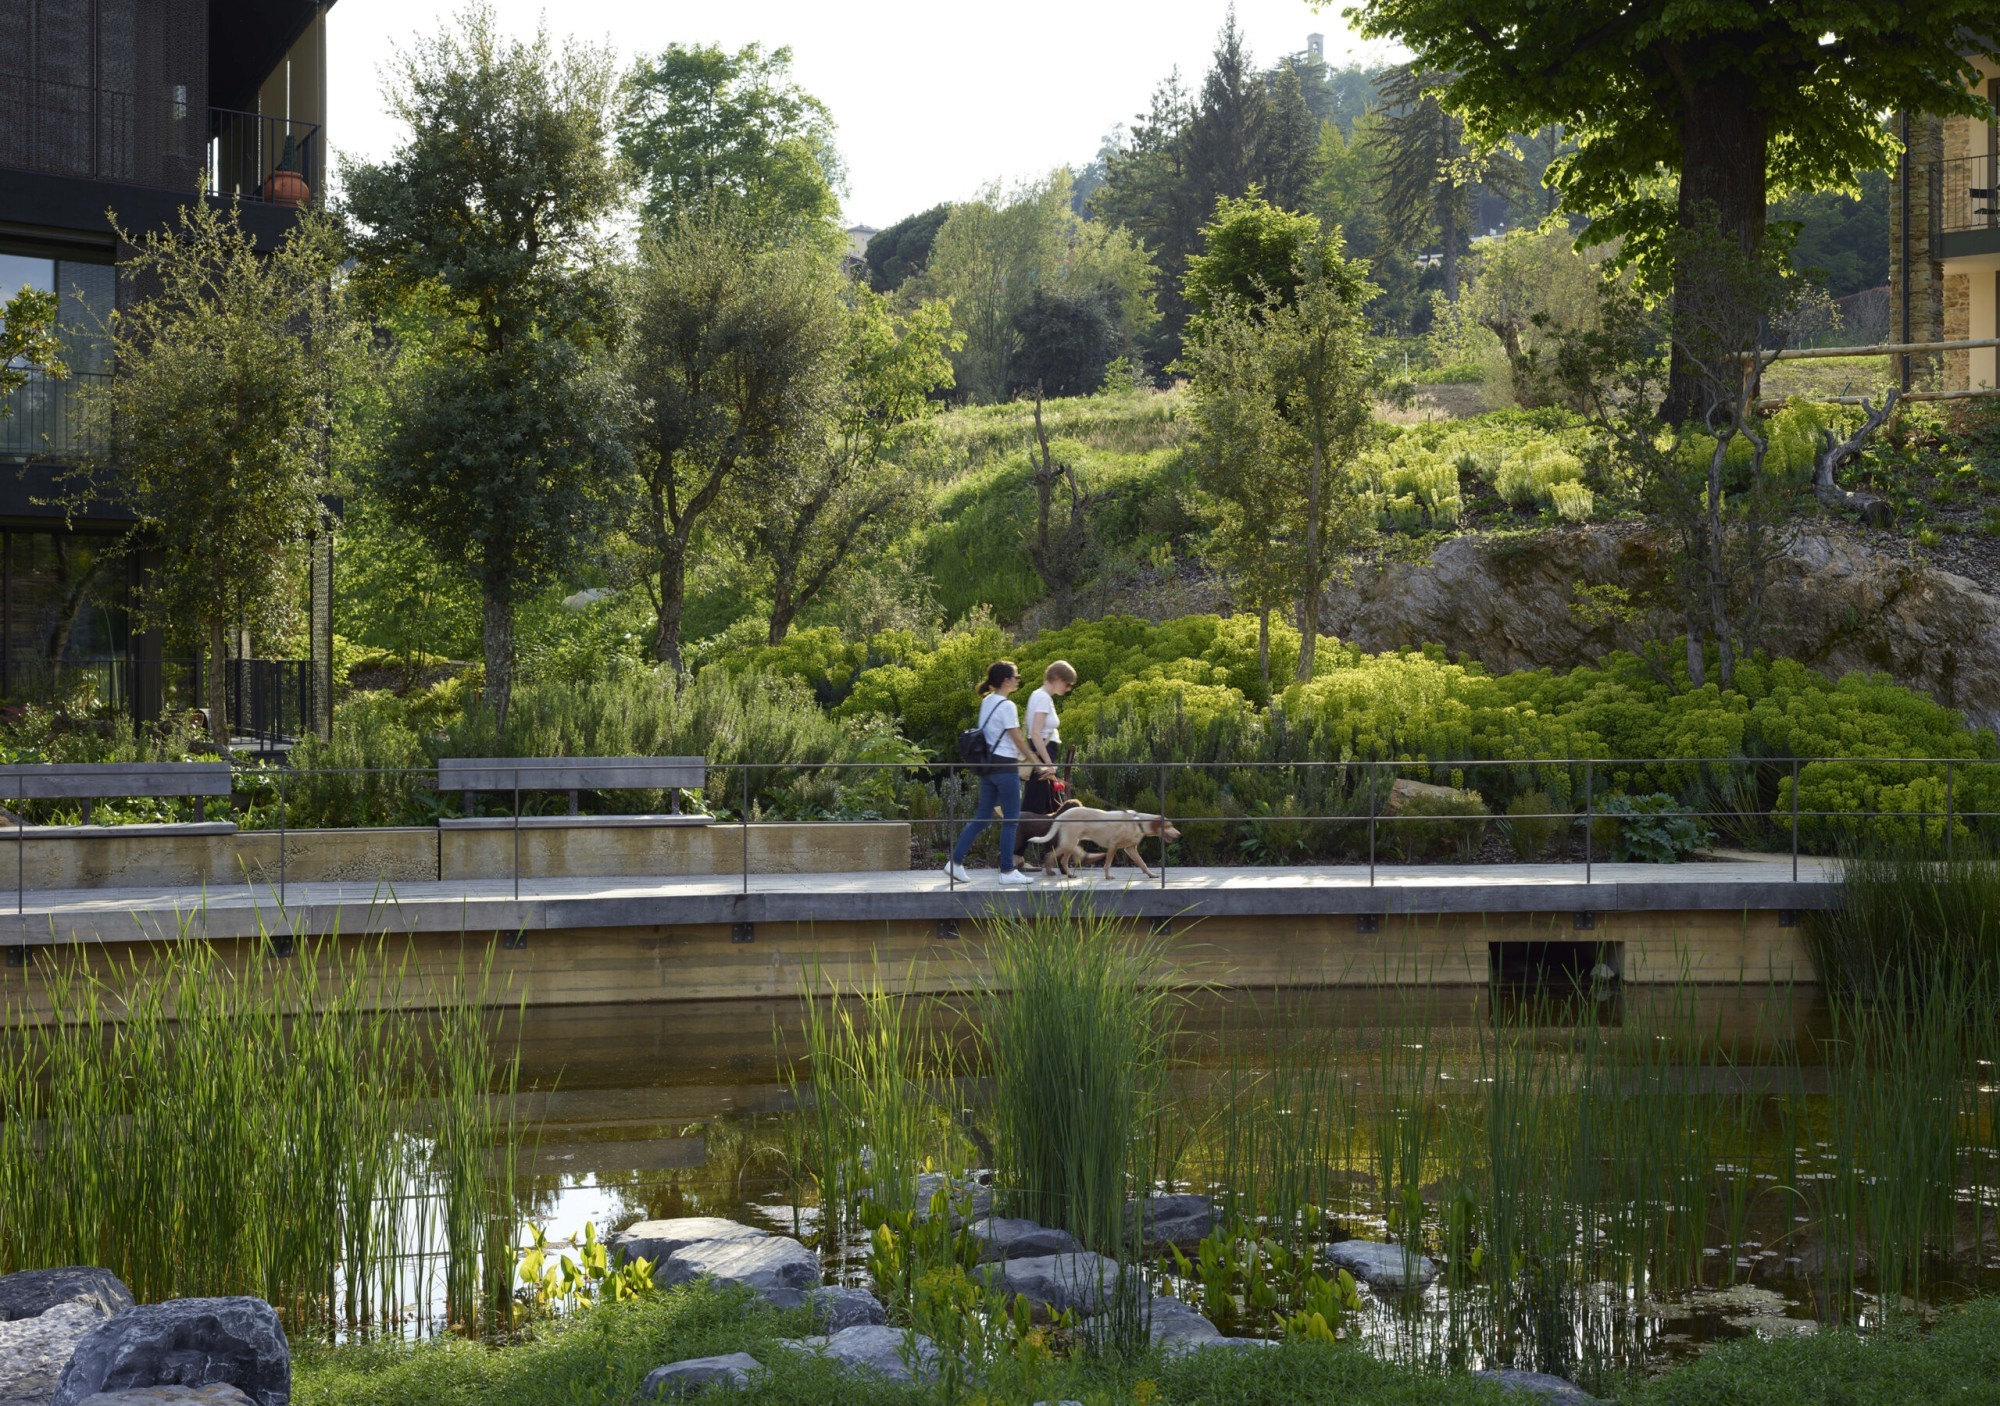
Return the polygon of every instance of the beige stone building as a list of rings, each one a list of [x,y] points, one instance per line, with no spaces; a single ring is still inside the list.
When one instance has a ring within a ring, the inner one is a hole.
[[[1906,148],[1891,185],[1891,342],[1988,339],[2000,336],[2000,123],[1988,118],[1904,116],[1898,118]],[[1957,390],[2000,388],[2000,357],[1992,347],[1902,358],[1906,385]],[[2000,110],[2000,59],[1979,59],[1978,91]]]

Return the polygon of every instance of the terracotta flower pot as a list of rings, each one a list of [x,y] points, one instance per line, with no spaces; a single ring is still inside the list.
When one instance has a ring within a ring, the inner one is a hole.
[[[299,173],[284,168],[273,171],[266,179],[264,187],[265,198],[273,203],[302,207],[309,201],[311,193],[309,185]]]

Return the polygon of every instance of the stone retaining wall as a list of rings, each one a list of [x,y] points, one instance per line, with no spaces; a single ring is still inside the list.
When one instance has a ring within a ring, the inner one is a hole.
[[[204,825],[72,826],[0,831],[0,885],[15,883],[29,890],[218,886],[244,883],[275,884],[282,875],[288,882],[507,879],[515,873],[517,836],[511,828],[458,830],[429,827],[241,832],[225,822]],[[523,827],[517,838],[522,877],[608,877],[741,872],[745,862],[745,829],[729,825],[593,825],[586,822],[552,827]],[[749,870],[754,873],[814,873],[906,870],[909,866],[909,825],[898,822],[753,824],[747,828]]]

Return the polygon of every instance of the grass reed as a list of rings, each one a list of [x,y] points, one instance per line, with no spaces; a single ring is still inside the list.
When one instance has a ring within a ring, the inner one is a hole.
[[[512,1268],[511,1181],[520,1131],[505,1111],[514,1066],[493,1047],[484,968],[440,989],[421,980],[382,945],[298,940],[295,955],[278,957],[263,940],[245,965],[226,965],[207,943],[184,936],[151,966],[129,957],[98,976],[81,953],[40,960],[41,1009],[19,990],[8,1000],[0,1042],[0,1270],[83,1263],[111,1268],[145,1301],[177,1296],[256,1294],[276,1305],[294,1336],[395,1327],[422,1293],[412,1262],[444,1261],[450,1320],[477,1331],[487,1325]],[[411,1006],[435,1010],[434,1022],[411,1018]]]

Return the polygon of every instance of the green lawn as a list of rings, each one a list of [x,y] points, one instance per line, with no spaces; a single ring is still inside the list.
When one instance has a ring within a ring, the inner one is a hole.
[[[737,1295],[691,1289],[589,1311],[520,1345],[497,1349],[451,1340],[420,1345],[301,1349],[295,1367],[294,1402],[307,1406],[627,1406],[647,1371],[667,1361],[741,1350],[754,1354],[771,1368],[748,1392],[705,1398],[748,1406],[874,1406],[878,1403],[940,1403],[942,1395],[847,1376],[829,1365],[772,1348],[773,1339],[805,1332],[802,1313],[774,1314]],[[1950,1311],[1930,1334],[1861,1337],[1839,1332],[1769,1342],[1748,1340],[1723,1346],[1658,1378],[1630,1385],[1615,1397],[1626,1406],[1977,1406],[2000,1402],[2000,1298]],[[1153,1358],[1130,1363],[1064,1362],[1015,1371],[965,1401],[1005,1406],[1068,1398],[1097,1406],[1281,1406],[1318,1402],[1341,1406],[1533,1406],[1533,1402],[1466,1376],[1438,1376],[1386,1364],[1357,1347],[1290,1345],[1278,1349],[1198,1352],[1173,1361]]]

